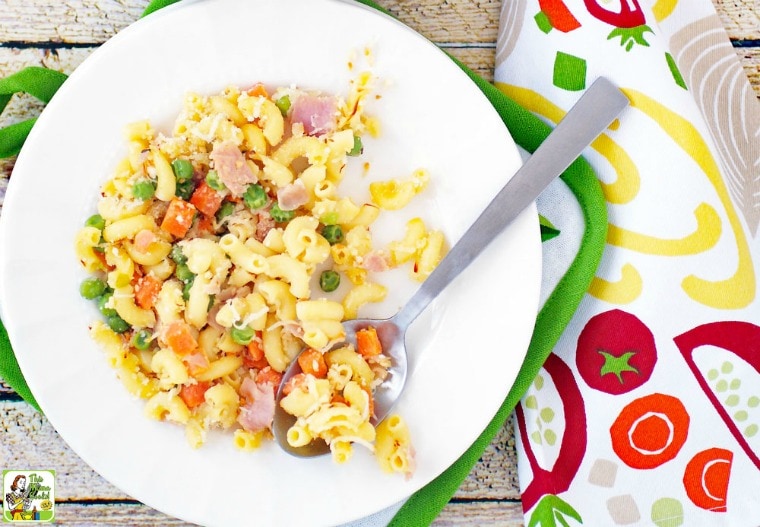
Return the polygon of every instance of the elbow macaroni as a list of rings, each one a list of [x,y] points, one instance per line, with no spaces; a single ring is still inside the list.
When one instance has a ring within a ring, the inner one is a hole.
[[[429,177],[422,169],[407,179],[370,183],[371,204],[340,195],[340,185],[358,135],[377,132],[377,123],[364,112],[371,77],[364,74],[352,83],[348,103],[335,97],[335,126],[319,126],[317,135],[274,102],[290,96],[292,107],[314,95],[295,88],[280,89],[272,97],[259,84],[246,91],[233,87],[211,96],[188,93],[170,136],[157,133],[147,120],[126,126],[127,154],[101,189],[97,212],[74,238],[75,252],[85,270],[93,275],[94,289],[82,296],[94,296],[104,319],[93,324],[90,332],[130,394],[145,399],[145,416],[184,425],[188,442],[194,447],[202,446],[210,429],[231,430],[234,445],[245,452],[257,449],[270,434],[269,425],[254,419],[272,400],[282,374],[305,346],[318,355],[310,365],[320,370],[306,373],[280,402],[297,419],[287,438],[293,446],[303,446],[320,437],[329,443],[335,462],[348,462],[358,444],[375,452],[383,469],[410,473],[413,465],[408,430],[401,418],[390,418],[376,428],[373,423],[373,389],[387,376],[388,357],[367,355],[347,343],[342,321],[356,317],[365,304],[385,300],[387,288],[369,278],[379,271],[366,263],[378,254],[369,228],[383,211],[401,208],[426,187]],[[414,261],[413,278],[423,279],[442,257],[444,242],[442,234],[426,229],[420,218],[410,221],[403,239],[388,246],[390,268]],[[331,296],[319,276],[328,267],[347,276],[352,286]],[[238,147],[234,163],[224,163],[217,151]],[[236,168],[244,168],[246,193],[226,189],[241,182]]]

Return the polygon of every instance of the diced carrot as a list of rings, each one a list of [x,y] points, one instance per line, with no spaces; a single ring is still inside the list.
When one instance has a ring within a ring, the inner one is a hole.
[[[115,266],[108,264],[107,260],[104,253],[105,252],[95,251],[94,252],[95,255],[101,263],[103,269],[108,271],[112,271],[115,267]]]
[[[264,351],[262,345],[261,336],[261,332],[257,331],[253,339],[249,342],[247,346],[248,352],[251,358],[256,361],[264,359]]]
[[[334,394],[333,394],[330,401],[331,405],[338,404],[348,405],[348,403],[344,397],[341,395],[336,393]]]
[[[309,348],[299,355],[298,362],[303,372],[307,374],[311,374],[318,378],[325,378],[328,370],[323,354],[316,350]]]
[[[364,357],[369,357],[378,355],[382,353],[382,345],[374,327],[371,326],[356,332],[357,348],[358,353]]]
[[[135,296],[135,301],[140,308],[147,309],[152,308],[161,289],[163,282],[153,275],[149,274],[143,276],[137,280],[134,290]]]
[[[268,361],[264,358],[257,360],[252,359],[250,354],[246,353],[242,356],[243,360],[243,366],[250,369],[257,369],[259,370],[269,366]]]
[[[256,376],[255,380],[257,384],[264,384],[269,383],[276,388],[277,388],[282,380],[282,373],[278,372],[270,367],[272,366],[267,366],[259,371]]]
[[[247,353],[243,353],[243,365],[248,368],[254,368],[260,370],[269,366],[269,363],[265,357],[263,349],[261,346],[261,331],[256,332],[256,336],[251,340],[247,346]]]
[[[205,399],[205,393],[210,387],[210,382],[198,382],[194,384],[183,385],[179,393],[180,398],[184,401],[187,407],[191,409],[196,407],[203,403]]]
[[[197,209],[207,216],[214,216],[220,207],[224,196],[219,192],[210,187],[205,181],[201,181],[195,189],[190,199],[190,203],[194,205]]]
[[[141,267],[139,265],[134,267],[133,275],[131,280],[130,283],[133,287],[136,287],[138,283],[143,276],[143,272]]]
[[[179,238],[183,238],[192,225],[193,219],[196,213],[196,207],[190,203],[178,198],[174,198],[170,203],[161,224],[161,229]]]
[[[249,96],[263,96],[268,98],[269,95],[266,89],[262,83],[258,83],[246,91]]]
[[[173,351],[179,355],[187,355],[192,353],[197,349],[198,345],[196,338],[191,327],[183,321],[178,320],[171,323],[167,328],[165,334],[165,339],[167,344]]]
[[[197,227],[201,233],[205,233],[214,234],[214,222],[212,218],[203,214],[199,216]]]
[[[289,395],[293,390],[298,388],[305,384],[306,379],[307,375],[303,373],[299,373],[290,378],[288,382],[283,387],[282,395]]]

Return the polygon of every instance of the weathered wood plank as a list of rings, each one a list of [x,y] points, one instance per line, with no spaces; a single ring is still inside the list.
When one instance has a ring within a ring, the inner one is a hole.
[[[0,47],[0,77],[5,77],[28,66],[43,66],[69,74],[96,48],[52,49],[28,48],[6,48]],[[24,94],[18,94],[13,96],[7,107],[0,115],[0,127],[38,116],[44,105],[31,96]],[[15,157],[0,160],[0,211],[3,201],[7,184],[15,162]],[[0,0],[0,8],[4,0]],[[0,20],[0,28],[4,24]],[[6,13],[1,8],[0,13]]]
[[[10,398],[17,398],[18,396],[13,390],[10,386],[9,387],[1,377],[0,379],[0,400],[6,400]]]
[[[69,45],[101,43],[137,19],[147,4],[147,0],[73,0],[65,3],[54,0],[0,0],[0,42],[57,43]],[[475,44],[494,43],[496,38],[501,0],[449,0],[442,2],[435,0],[379,0],[379,4],[386,8],[389,12],[427,37],[439,43],[460,43]],[[760,21],[757,7],[753,0],[713,0],[730,36],[736,39],[760,39]]]
[[[102,43],[138,18],[147,4],[146,0],[125,1],[79,0],[67,2],[59,2],[55,0],[38,0],[26,2],[19,0],[0,0],[0,41],[8,42],[78,44]],[[414,27],[424,35],[437,42],[476,43],[494,42],[498,28],[500,0],[454,0],[443,2],[432,0],[417,1],[403,0],[381,0],[377,2],[387,9],[396,17]]]
[[[494,43],[497,37],[501,0],[448,0],[443,2],[434,0],[381,0],[377,3],[382,5],[397,18],[415,29],[423,35],[437,43],[462,43],[475,44]]]
[[[479,500],[486,496],[492,496],[498,499],[510,499],[519,500],[520,496],[517,469],[517,456],[512,417],[510,417],[505,425],[487,448],[469,475],[463,482],[455,495],[456,499],[466,499]]]
[[[433,527],[450,527],[467,526],[490,527],[520,527],[524,525],[522,508],[519,501],[475,502],[460,502],[452,501],[442,510],[440,514],[432,524]]]
[[[495,48],[490,46],[486,47],[454,47],[443,45],[439,46],[445,51],[462,62],[479,75],[490,82],[493,80],[493,75],[495,56]]]
[[[147,0],[124,1],[108,0],[78,0],[63,2],[52,0],[0,0],[0,42],[11,42],[76,44],[81,43],[102,43],[138,18],[147,4]]]
[[[57,497],[64,500],[85,497],[100,499],[126,499],[130,498],[99,476],[74,453],[55,431],[48,421],[25,402],[0,402],[0,465],[4,468],[20,469],[35,468],[57,470]]]
[[[59,49],[23,48],[0,48],[0,77],[7,76],[29,66],[41,66],[70,74],[96,47],[89,48]],[[33,97],[25,94],[15,94],[5,109],[0,115],[0,127],[39,115],[44,105]]]
[[[737,53],[739,56],[745,71],[753,88],[760,99],[760,47],[753,47],[751,48],[741,48],[737,49]]]
[[[96,503],[92,504],[82,503],[56,502],[56,524],[64,525],[69,524],[83,527],[110,526],[119,526],[156,525],[176,527],[191,527],[192,524],[173,518],[140,503],[119,503],[115,504],[103,503]]]
[[[84,499],[98,501],[98,506],[77,503],[62,503],[59,509],[59,520],[81,518],[84,522],[102,513],[112,525],[128,524],[137,525],[157,520],[170,525],[185,525],[137,503],[129,504],[120,503],[131,499],[92,470],[66,445],[47,420],[23,402],[7,402],[0,402],[0,466],[7,468],[51,468],[57,471],[57,498],[65,502],[77,502]],[[455,500],[445,508],[435,526],[473,525],[522,525],[516,471],[513,433],[510,425],[503,429],[455,495]]]
[[[73,499],[84,496],[95,499],[108,500],[130,499],[129,497],[95,473],[66,445],[47,420],[23,401],[0,401],[0,466],[18,468],[31,467],[56,469],[58,476],[58,496],[62,499]],[[511,424],[502,430],[462,485],[455,497],[464,500],[512,500],[519,499],[514,442]]]
[[[42,66],[69,74],[97,47],[93,46],[85,48],[60,49],[27,48],[7,47],[0,48],[0,77],[5,77],[27,66]],[[12,108],[10,105],[4,114]]]
[[[158,525],[176,527],[188,527],[192,525],[177,519],[169,517],[147,506],[137,503],[97,503],[75,502],[57,502],[56,507],[57,524],[73,524],[81,527],[102,526]],[[452,527],[476,525],[482,527],[519,527],[523,526],[521,505],[517,502],[503,501],[495,502],[453,502],[446,507],[432,525],[436,527]]]
[[[760,39],[760,4],[755,0],[712,0],[726,30],[732,39],[745,40]]]

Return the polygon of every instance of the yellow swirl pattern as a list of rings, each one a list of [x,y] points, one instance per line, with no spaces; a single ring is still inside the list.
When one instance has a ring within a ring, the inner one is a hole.
[[[657,22],[662,22],[666,18],[671,15],[678,3],[678,0],[657,0],[652,9],[654,15]]]
[[[617,178],[613,183],[601,183],[605,199],[611,204],[624,204],[629,202],[638,194],[640,186],[640,178],[638,169],[626,151],[622,148],[606,134],[601,134],[590,146],[609,162],[615,171]],[[504,93],[528,110],[549,120],[554,123],[558,123],[564,116],[566,112],[540,94],[532,90],[504,83],[496,82],[495,85]],[[614,130],[617,126],[617,121],[609,128]]]
[[[632,302],[639,297],[643,289],[643,281],[641,275],[633,265],[626,263],[621,267],[621,279],[614,282],[597,277],[593,279],[588,292],[594,297],[612,304],[627,304]]]
[[[691,234],[679,239],[664,239],[633,232],[610,224],[608,228],[607,242],[611,245],[622,247],[642,253],[655,255],[674,256],[697,254],[710,249],[717,243],[721,236],[722,226],[721,220],[714,208],[705,203],[701,203],[693,212],[698,226]]]
[[[707,145],[696,128],[686,119],[644,94],[632,89],[625,89],[624,92],[630,100],[633,107],[641,111],[656,122],[670,138],[694,160],[708,178],[725,210],[736,241],[738,257],[737,269],[733,275],[725,280],[711,281],[692,275],[687,276],[682,282],[682,288],[690,298],[705,305],[721,309],[737,309],[745,307],[754,300],[756,287],[755,274],[747,241],[737,214],[733,206],[718,166]]]

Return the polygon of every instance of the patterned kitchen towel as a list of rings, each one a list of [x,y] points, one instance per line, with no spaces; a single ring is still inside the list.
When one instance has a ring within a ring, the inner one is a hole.
[[[760,253],[760,107],[710,0],[505,0],[502,5],[495,75],[497,88],[550,123],[557,122],[595,76],[604,75],[620,86],[631,101],[617,128],[599,138],[585,154],[600,178],[607,204],[609,223],[604,255],[591,288],[516,412],[520,482],[526,526],[553,525],[760,526],[760,305],[757,282]],[[568,243],[574,217],[563,205],[566,191],[559,182],[540,198],[539,208],[563,233],[544,247]]]
[[[564,266],[553,282],[544,285],[541,311],[537,318],[535,334],[517,379],[500,410],[470,449],[437,479],[414,495],[406,502],[355,523],[355,526],[374,526],[390,524],[395,526],[424,525],[432,522],[454,493],[502,426],[520,398],[531,385],[539,370],[587,290],[601,257],[607,226],[604,198],[596,175],[584,159],[579,159],[561,176],[566,190],[565,206],[571,203],[578,220],[571,230],[554,245],[553,255],[558,255],[556,247],[562,247]],[[528,152],[534,151],[550,132],[550,127],[462,64],[457,63],[470,77],[494,106],[517,143]],[[49,90],[48,100],[66,77],[53,76],[42,68],[29,68],[0,82],[0,96],[4,81],[10,92],[23,91],[35,95],[45,92],[39,85]],[[18,367],[5,331],[0,321],[0,375],[25,399],[37,407]],[[24,129],[8,127],[0,130],[0,145],[21,145],[33,121]],[[557,238],[560,232],[552,223],[541,218],[542,240]],[[155,0],[146,9],[146,15],[178,0]],[[382,9],[370,0],[358,0],[377,9]]]

